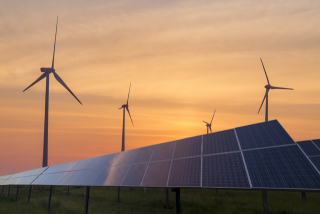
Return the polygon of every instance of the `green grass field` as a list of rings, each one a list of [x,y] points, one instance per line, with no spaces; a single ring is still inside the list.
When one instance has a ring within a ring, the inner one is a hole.
[[[133,188],[132,192],[129,188],[121,187],[120,204],[117,204],[117,187],[91,187],[90,191],[89,210],[89,214],[96,213],[126,213],[139,214],[144,213],[171,214],[175,213],[175,194],[169,188],[169,199],[170,209],[166,211],[166,200],[165,193],[163,188],[148,188],[145,194],[143,188]],[[263,214],[262,200],[261,191],[249,190],[219,190],[219,195],[215,196],[215,189],[181,189],[181,206],[183,214],[208,213],[228,213],[232,214],[259,213]],[[17,187],[11,187],[10,194],[7,198],[8,186],[6,186],[3,193],[0,198],[0,214],[13,213],[34,214],[47,212],[49,189],[47,186],[42,193],[42,186],[37,186],[36,189],[32,189],[30,204],[27,203],[28,195],[28,187],[22,186],[19,190],[18,201],[15,201]],[[290,192],[268,191],[269,214],[285,214],[290,213],[303,214],[320,213],[320,193],[307,192],[307,201],[302,200],[300,192]],[[86,187],[77,188],[75,187],[70,187],[70,195],[67,197],[67,187],[62,187],[56,186],[52,197],[50,213],[57,213],[61,214],[68,213],[84,213]]]

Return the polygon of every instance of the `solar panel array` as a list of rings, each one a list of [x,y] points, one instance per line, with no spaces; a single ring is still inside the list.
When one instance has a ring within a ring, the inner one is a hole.
[[[312,141],[295,143],[278,121],[276,120],[204,135],[188,138],[108,155],[73,162],[61,164],[8,176],[0,176],[0,185],[57,185],[80,186],[126,186],[149,187],[185,187],[208,188],[257,189],[288,189],[311,190],[320,189],[320,151],[318,145],[320,141]]]

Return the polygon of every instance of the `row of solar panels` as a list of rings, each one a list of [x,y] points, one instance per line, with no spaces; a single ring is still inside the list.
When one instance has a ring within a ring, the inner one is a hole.
[[[283,128],[278,120],[266,122],[214,133],[146,147],[98,157],[42,168],[7,176],[0,177],[0,185],[57,185],[80,186],[130,186],[153,187],[183,187],[218,188],[277,189],[320,190],[320,163],[316,155],[320,155],[320,140],[301,142],[295,143]]]

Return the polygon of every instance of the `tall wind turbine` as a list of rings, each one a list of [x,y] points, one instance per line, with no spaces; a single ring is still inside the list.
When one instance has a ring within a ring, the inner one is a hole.
[[[58,16],[57,18],[56,27],[55,38],[53,54],[52,67],[50,68],[41,68],[41,72],[43,72],[43,74],[35,81],[28,87],[22,92],[24,92],[25,91],[38,82],[43,79],[46,78],[46,85],[45,104],[45,113],[44,132],[44,137],[43,156],[43,160],[42,167],[46,167],[48,164],[48,118],[49,98],[49,76],[52,72],[57,81],[69,91],[77,100],[80,104],[82,104],[80,101],[73,93],[55,71],[54,66],[55,47],[56,43],[57,28],[58,22]]]
[[[278,87],[271,86],[266,72],[264,65],[261,58],[260,58],[265,74],[267,79],[268,85],[265,86],[266,90],[266,92],[261,105],[258,112],[258,115],[264,102],[265,99],[266,101],[266,107],[265,118],[265,122],[269,121],[268,120],[268,94],[270,89],[280,89],[293,90],[292,88],[288,88]]]
[[[210,123],[208,123],[204,121],[202,122],[206,123],[207,131],[207,135],[209,132],[209,128],[212,134],[211,126],[212,124],[212,121],[214,117],[216,110],[217,109],[215,109],[212,119]]]
[[[129,107],[128,102],[130,93],[131,83],[130,83],[128,96],[127,101],[127,103],[122,105],[123,106],[118,109],[123,109],[123,122],[122,137],[122,146],[121,151],[125,151],[125,111],[126,109],[129,115],[133,126],[134,126],[129,110]]]

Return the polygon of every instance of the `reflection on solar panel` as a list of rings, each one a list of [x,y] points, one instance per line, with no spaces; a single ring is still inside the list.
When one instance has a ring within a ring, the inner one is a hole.
[[[227,152],[234,151],[239,151],[239,147],[237,141],[234,130],[232,129],[233,130],[228,130],[215,133],[209,134],[203,136],[203,154],[211,154]]]
[[[294,144],[293,140],[283,128],[277,120],[273,120],[268,122],[260,123],[252,125],[236,128],[236,130],[240,143],[242,150],[249,149],[266,147],[275,146],[281,145]]]
[[[307,156],[313,156],[320,155],[320,150],[310,141],[300,141],[302,142],[298,142],[296,143],[300,146]]]
[[[205,156],[203,158],[203,167],[202,186],[205,187],[222,187],[222,188],[226,187],[235,188],[235,187],[239,188],[243,187],[244,188],[250,188],[249,182],[240,151],[239,152],[231,153],[215,155]]]
[[[320,174],[316,171],[307,158],[295,144],[291,146],[285,146],[263,149],[245,151],[243,152],[253,187],[259,188],[290,189],[320,189]]]
[[[212,188],[283,189],[320,190],[320,175],[316,168],[320,169],[320,153],[314,144],[320,144],[320,140],[315,140],[313,145],[311,141],[305,142],[300,142],[296,144],[277,121],[256,124],[201,136],[197,136],[189,138],[127,151],[68,163],[61,164],[6,176],[0,176],[0,185],[57,185],[80,186],[132,186],[155,187],[181,187]]]

